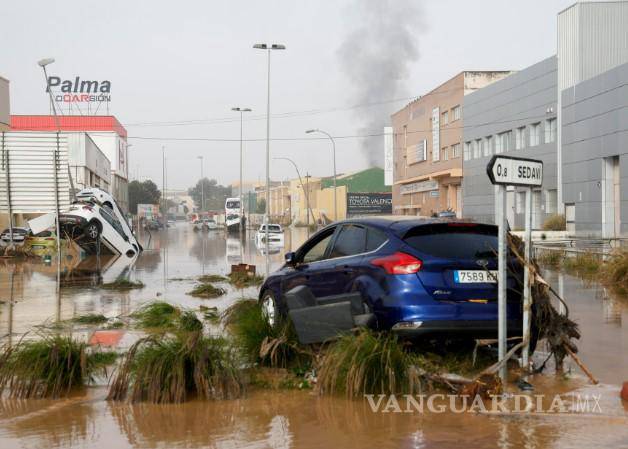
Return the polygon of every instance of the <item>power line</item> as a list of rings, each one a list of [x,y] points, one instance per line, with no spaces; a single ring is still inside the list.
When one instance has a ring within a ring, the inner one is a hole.
[[[456,88],[434,91],[423,95],[399,98],[366,103],[349,106],[336,107],[325,109],[313,109],[272,114],[270,118],[289,118],[345,111],[382,105],[405,101],[413,102],[419,99],[434,95],[447,94],[456,91],[460,91],[464,89],[460,87]],[[210,119],[197,119],[170,121],[127,123],[122,125],[131,127],[154,126],[183,126],[194,125],[219,124],[235,122],[239,122],[239,118],[230,116]],[[252,121],[265,120],[267,115],[249,115],[244,121]]]

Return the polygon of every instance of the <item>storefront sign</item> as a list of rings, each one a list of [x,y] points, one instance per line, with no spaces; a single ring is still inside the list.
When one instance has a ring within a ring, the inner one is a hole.
[[[392,214],[392,193],[347,193],[347,216],[376,215],[383,215]]]
[[[424,181],[416,182],[408,184],[402,184],[400,187],[400,194],[410,194],[420,192],[430,191],[434,190],[438,190],[438,182],[434,180],[428,180]]]

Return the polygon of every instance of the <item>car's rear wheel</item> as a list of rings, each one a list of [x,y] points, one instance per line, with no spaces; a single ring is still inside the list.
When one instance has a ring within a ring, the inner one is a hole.
[[[96,220],[92,220],[85,226],[84,231],[84,235],[88,238],[92,240],[96,240],[99,236],[101,232],[100,226],[98,222]]]
[[[273,328],[277,326],[279,318],[279,313],[276,300],[273,294],[270,290],[264,291],[264,293],[260,302],[262,313],[263,318],[265,319],[269,326]]]

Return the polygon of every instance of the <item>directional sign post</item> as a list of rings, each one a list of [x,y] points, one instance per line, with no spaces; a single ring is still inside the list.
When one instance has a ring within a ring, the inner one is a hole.
[[[532,188],[541,186],[543,178],[543,162],[538,160],[497,155],[493,155],[487,166],[487,173],[491,183],[498,186],[496,194],[496,215],[499,228],[498,235],[498,350],[500,361],[504,359],[506,354],[507,332],[507,317],[506,313],[507,293],[507,230],[508,226],[506,210],[507,206],[506,195],[506,186],[526,186],[525,217],[525,245],[524,256],[526,264],[524,274],[523,339],[525,343],[523,350],[523,364],[526,370],[529,366],[529,356],[531,305],[530,276],[529,265],[531,257],[531,242]],[[502,382],[506,381],[507,370],[505,362],[500,369],[500,375]]]

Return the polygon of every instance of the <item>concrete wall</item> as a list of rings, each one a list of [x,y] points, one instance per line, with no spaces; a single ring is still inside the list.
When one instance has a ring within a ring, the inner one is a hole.
[[[603,229],[603,212],[608,209],[604,199],[604,192],[606,184],[604,173],[605,158],[617,156],[619,160],[620,232],[625,236],[628,232],[628,64],[624,64],[562,91],[561,96],[563,116],[562,140],[563,150],[563,178],[564,200],[566,205],[572,204],[575,209],[575,229],[578,234],[601,236],[599,235],[613,236],[613,229]]]
[[[536,216],[534,221],[538,229],[547,217],[554,211],[552,206],[548,212],[546,205],[553,206],[555,192],[557,188],[556,141],[545,142],[546,119],[556,119],[557,86],[557,61],[555,57],[551,57],[464,97],[463,110],[465,124],[463,136],[463,216],[486,222],[494,222],[494,187],[490,184],[486,171],[487,163],[496,151],[496,140],[500,133],[511,131],[508,141],[509,150],[502,154],[514,156],[541,159],[544,163],[543,189],[535,194]],[[523,227],[523,206],[517,210],[517,199],[521,203],[524,197],[515,190],[508,193],[510,227],[514,229]],[[478,157],[472,153],[467,160],[465,145],[469,145],[482,138],[482,144],[488,149]],[[540,137],[538,145],[530,146],[530,124],[540,123]],[[525,126],[522,148],[515,149],[516,130]],[[490,146],[486,138],[490,136]]]
[[[9,81],[6,79],[0,76],[0,131],[8,131],[10,127],[10,106],[9,85]]]

